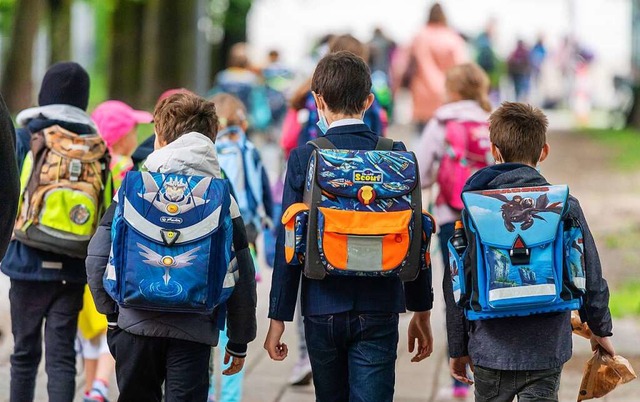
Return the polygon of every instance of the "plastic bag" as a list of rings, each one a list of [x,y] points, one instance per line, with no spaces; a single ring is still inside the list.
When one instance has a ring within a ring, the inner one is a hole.
[[[577,335],[581,336],[587,339],[591,339],[592,333],[587,324],[582,322],[580,317],[579,312],[574,310],[571,314],[571,324],[573,333]]]
[[[599,346],[587,363],[585,369],[577,400],[579,402],[585,400],[602,397],[610,392],[619,385],[629,382],[637,377],[628,360],[619,355],[613,356],[609,355]]]
[[[83,337],[90,340],[103,333],[107,330],[107,321],[106,316],[98,312],[88,286],[85,286],[85,289],[83,297],[83,307],[79,314],[78,321],[78,327]]]

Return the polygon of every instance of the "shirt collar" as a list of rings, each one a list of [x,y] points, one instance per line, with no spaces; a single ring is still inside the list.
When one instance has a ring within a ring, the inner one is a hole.
[[[333,128],[338,127],[350,125],[364,124],[363,120],[359,119],[351,118],[345,118],[347,119],[342,119],[335,121],[331,124],[329,128]]]

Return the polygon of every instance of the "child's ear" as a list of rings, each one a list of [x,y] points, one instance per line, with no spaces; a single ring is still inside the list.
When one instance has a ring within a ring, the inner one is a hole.
[[[503,163],[502,156],[499,149],[495,144],[491,143],[491,152],[493,157],[497,164],[498,163]]]
[[[365,101],[365,106],[363,111],[365,112],[370,108],[372,104],[375,99],[375,95],[372,93],[370,93]]]
[[[242,130],[246,132],[249,126],[249,124],[247,120],[243,120],[241,124],[241,126]]]
[[[538,162],[539,163],[543,162],[548,156],[548,155],[550,151],[550,145],[547,143],[546,142],[542,149]]]
[[[324,103],[320,96],[316,94],[316,93],[312,91],[312,95],[315,101],[317,109],[320,110],[322,110],[324,105]]]

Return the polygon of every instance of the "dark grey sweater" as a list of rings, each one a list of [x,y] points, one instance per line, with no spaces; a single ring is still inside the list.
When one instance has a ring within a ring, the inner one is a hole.
[[[534,315],[530,316],[473,321],[466,321],[463,310],[454,303],[449,270],[445,270],[443,287],[447,309],[447,325],[450,357],[471,356],[474,365],[501,370],[540,370],[560,367],[571,357],[572,351],[570,312]],[[607,283],[602,276],[602,271],[596,245],[578,201],[574,197],[570,197],[568,214],[578,220],[584,232],[584,254],[586,266],[587,290],[580,313],[583,320],[587,322],[594,334],[601,336],[612,336],[612,322],[608,306],[609,294]],[[468,180],[464,191],[548,185],[546,179],[535,169],[526,165],[511,163],[506,163],[482,169]]]

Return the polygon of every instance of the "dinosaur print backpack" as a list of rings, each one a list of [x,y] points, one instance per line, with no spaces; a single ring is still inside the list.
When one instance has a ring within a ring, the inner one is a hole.
[[[132,171],[128,172],[118,193],[118,202],[112,226],[112,249],[103,281],[105,289],[120,306],[139,309],[172,312],[210,313],[230,297],[237,279],[237,264],[232,251],[232,224],[229,210],[230,202],[230,186],[227,180],[208,177],[202,177]]]
[[[429,242],[435,226],[432,217],[421,210],[421,191],[415,155],[410,152],[392,151],[393,141],[380,137],[376,149],[371,151],[355,150],[338,150],[327,138],[321,137],[309,143],[315,147],[309,162],[304,191],[304,202],[291,205],[283,214],[282,222],[285,227],[285,258],[290,265],[303,265],[305,276],[312,279],[322,279],[327,275],[368,276],[398,276],[405,281],[413,281],[422,269],[429,268]]]
[[[568,187],[564,185],[463,192],[462,197],[464,204],[462,219],[468,244],[465,250],[455,249],[451,239],[448,244],[451,274],[455,301],[464,308],[468,320],[475,320],[528,315],[578,309],[581,305],[581,297],[585,290],[585,272],[583,234],[578,221],[568,216]]]

